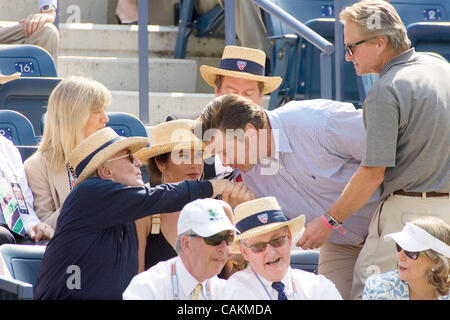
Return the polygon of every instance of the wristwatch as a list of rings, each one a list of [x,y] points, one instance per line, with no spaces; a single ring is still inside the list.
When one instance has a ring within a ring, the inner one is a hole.
[[[342,224],[335,219],[334,219],[326,210],[324,214],[327,221],[334,229],[337,228]]]
[[[50,4],[51,5],[47,5],[43,6],[40,10],[40,13],[47,13],[56,11],[56,7],[54,5]]]

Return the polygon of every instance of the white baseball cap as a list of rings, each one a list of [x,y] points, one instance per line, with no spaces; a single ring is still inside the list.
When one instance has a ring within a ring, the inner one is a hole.
[[[450,246],[429,234],[429,233],[417,226],[412,223],[407,222],[401,232],[393,233],[385,235],[384,239],[386,240],[390,238],[394,240],[397,244],[405,250],[413,252],[418,252],[426,250],[431,249],[449,258],[450,258]]]
[[[220,200],[211,199],[200,199],[189,203],[181,210],[178,221],[177,230],[178,235],[191,230],[201,237],[209,237],[225,230],[238,231],[231,222],[229,217],[226,214],[223,208],[224,202]]]

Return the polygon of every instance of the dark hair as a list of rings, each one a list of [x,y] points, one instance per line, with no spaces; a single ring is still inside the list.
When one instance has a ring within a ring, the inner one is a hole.
[[[165,153],[160,155],[159,155],[149,159],[148,161],[147,168],[148,172],[150,176],[150,183],[152,187],[158,185],[162,183],[162,173],[159,169],[156,163],[156,162],[161,163],[167,163],[168,160],[171,153]]]
[[[266,117],[263,108],[252,101],[242,96],[234,94],[228,94],[216,98],[209,102],[201,114],[197,119],[196,128],[194,131],[197,135],[201,134],[203,135],[207,130],[212,128],[221,130],[232,129],[244,129],[246,124],[251,123],[256,129],[260,129],[264,127],[266,123]],[[198,126],[201,126],[202,131],[199,133]]]
[[[220,90],[223,82],[224,75],[217,74],[214,82],[216,87],[216,88]],[[257,81],[258,88],[260,93],[263,93],[265,85],[264,82],[260,81]]]

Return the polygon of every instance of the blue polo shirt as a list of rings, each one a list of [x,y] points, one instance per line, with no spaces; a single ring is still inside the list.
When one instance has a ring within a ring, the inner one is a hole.
[[[134,221],[145,216],[159,213],[179,211],[187,203],[197,199],[211,197],[213,193],[212,184],[208,181],[187,181],[175,184],[163,185],[151,188],[147,185],[142,187],[132,187],[100,178],[90,178],[75,187],[63,203],[54,236],[48,245],[42,260],[35,288],[35,299],[119,299],[138,269],[138,243]]]

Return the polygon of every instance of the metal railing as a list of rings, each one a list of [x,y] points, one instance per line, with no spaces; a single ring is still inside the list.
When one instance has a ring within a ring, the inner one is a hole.
[[[138,38],[139,54],[138,58],[139,76],[139,118],[145,125],[149,125],[150,121],[149,110],[149,74],[148,57],[149,59],[148,50],[149,46],[148,41],[148,0],[138,0]]]
[[[335,49],[334,45],[291,15],[273,3],[267,0],[253,0],[256,5],[257,5],[265,11],[280,20],[294,31],[321,51],[320,62],[320,78],[321,98],[332,99],[332,69],[331,56]]]

